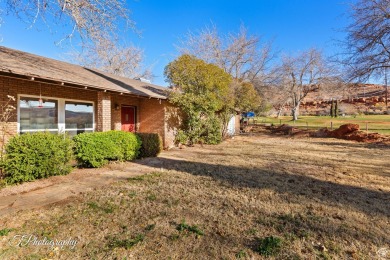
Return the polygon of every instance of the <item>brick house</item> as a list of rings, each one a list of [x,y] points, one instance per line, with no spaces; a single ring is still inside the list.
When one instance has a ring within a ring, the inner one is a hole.
[[[165,148],[172,146],[174,138],[174,130],[167,123],[168,112],[171,108],[167,100],[166,88],[162,87],[139,80],[126,78],[64,62],[47,58],[0,46],[0,103],[7,102],[7,94],[17,99],[10,104],[17,108],[7,128],[7,134],[12,135],[45,130],[52,132],[66,131],[71,135],[83,132],[118,130],[137,132],[159,133],[162,138]]]

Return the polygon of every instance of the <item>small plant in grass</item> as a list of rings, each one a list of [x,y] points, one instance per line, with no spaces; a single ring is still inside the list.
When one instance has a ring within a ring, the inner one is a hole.
[[[154,229],[156,225],[157,224],[149,224],[149,225],[145,227],[146,232],[147,231],[150,231]]]
[[[14,230],[15,229],[10,228],[12,229],[6,228],[2,229],[0,231],[0,236],[7,236],[10,232]]]
[[[130,191],[128,194],[129,197],[132,198],[136,197],[137,195],[138,194],[134,191]]]
[[[27,258],[24,259],[35,260],[39,260],[44,259],[46,258],[41,255],[36,254],[32,254],[25,257]]]
[[[259,231],[257,229],[253,228],[250,229],[246,232],[250,235],[254,235]]]
[[[106,207],[102,207],[102,210],[106,213],[108,214],[113,213],[116,208],[116,206],[111,204],[107,205]]]
[[[129,182],[136,181],[141,181],[145,180],[145,179],[144,175],[139,176],[131,177],[127,179]]]
[[[175,241],[179,239],[181,237],[177,234],[173,234],[169,236],[169,238],[171,241]]]
[[[310,235],[310,230],[309,232],[308,227],[312,222],[316,221],[318,221],[318,217],[317,216],[309,215],[295,214],[297,215],[291,214],[282,214],[277,216],[278,223],[275,226],[276,230],[280,232],[289,232],[298,237],[299,238],[308,238]]]
[[[98,209],[101,207],[95,202],[88,202],[87,204],[90,208],[94,209]]]
[[[152,193],[148,194],[147,199],[147,200],[151,201],[155,201],[157,198],[157,196],[155,194]]]
[[[133,247],[144,240],[144,234],[139,234],[135,237],[130,239],[120,239],[114,238],[108,243],[108,247],[111,248],[122,248],[129,249]]]
[[[100,210],[108,214],[113,213],[116,208],[116,206],[112,204],[108,204],[104,206],[101,206],[96,203],[96,202],[88,202],[87,205],[92,209],[96,210]]]
[[[193,225],[191,226],[185,223],[185,220],[184,220],[178,225],[177,225],[176,229],[180,232],[184,232],[196,234],[194,235],[198,236],[203,236],[204,234],[204,233],[197,225]]]
[[[241,250],[236,254],[236,258],[239,259],[246,258],[247,256],[247,254],[245,250]]]
[[[153,179],[153,178],[160,177],[161,175],[161,173],[155,172],[156,173],[153,173],[137,176],[126,179],[130,182],[141,181],[149,181]]]
[[[282,246],[282,241],[280,238],[272,236],[271,236],[260,239],[259,244],[259,245],[257,248],[257,250],[261,255],[266,256],[274,256],[278,254],[279,253]]]

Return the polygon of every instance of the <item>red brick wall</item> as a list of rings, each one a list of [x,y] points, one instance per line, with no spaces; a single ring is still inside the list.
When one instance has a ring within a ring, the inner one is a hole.
[[[124,95],[106,93],[102,91],[94,91],[86,89],[77,89],[63,86],[40,83],[34,81],[9,78],[0,76],[0,102],[3,103],[7,100],[7,94],[15,97],[16,99],[18,95],[30,95],[39,96],[40,90],[43,97],[62,98],[94,102],[96,131],[107,131],[112,129],[121,130],[121,111],[114,109],[116,105],[120,106],[124,105],[136,107],[136,113],[137,131],[142,132],[159,133],[163,139],[165,148],[172,146],[175,132],[174,128],[168,126],[167,121],[167,117],[169,113],[167,102],[154,99],[132,97]],[[17,116],[16,110],[9,126],[9,133],[13,135],[17,133]],[[10,104],[17,107],[17,100]]]
[[[167,102],[165,102],[165,143],[167,148],[173,146],[176,134],[182,122],[182,114],[179,108],[172,105]]]
[[[165,137],[164,130],[164,120],[165,114],[164,105],[155,99],[141,99],[139,105],[140,103],[139,110],[139,121],[140,125],[139,132],[152,133],[158,133],[162,137],[163,141]],[[165,147],[165,142],[164,145]]]
[[[0,102],[4,103],[7,99],[7,95],[14,96],[16,100],[10,104],[17,108],[17,95],[30,95],[39,96],[41,92],[42,97],[62,98],[73,99],[77,100],[90,101],[94,102],[96,107],[97,101],[97,92],[83,89],[76,89],[67,87],[35,82],[35,81],[15,79],[11,78],[4,77],[0,77]],[[15,113],[11,120],[12,126],[10,130],[12,134],[17,134],[17,114],[15,110]],[[98,121],[97,117],[97,113],[95,113],[95,122]]]
[[[95,110],[97,115],[96,127],[96,131],[107,131],[111,130],[111,94],[100,91],[101,92],[97,92],[97,102]]]

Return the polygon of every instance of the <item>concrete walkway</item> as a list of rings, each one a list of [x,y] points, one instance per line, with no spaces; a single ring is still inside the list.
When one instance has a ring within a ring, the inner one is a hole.
[[[56,176],[19,185],[7,187],[0,190],[0,217],[9,214],[22,210],[38,208],[65,201],[80,194],[117,181],[124,180],[128,178],[156,171],[157,158],[149,158],[142,161],[142,164],[128,162],[124,163],[113,164],[101,169],[77,169],[65,176]]]

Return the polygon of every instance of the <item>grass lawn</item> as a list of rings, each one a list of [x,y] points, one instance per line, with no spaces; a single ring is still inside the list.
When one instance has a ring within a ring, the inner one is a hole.
[[[390,151],[389,146],[377,146],[334,139],[298,139],[261,134],[253,136],[238,136],[220,145],[178,149],[165,152],[157,159],[144,159],[138,163],[152,165],[156,170],[150,174],[121,181],[109,186],[84,193],[68,201],[42,209],[21,211],[16,214],[3,216],[0,220],[0,259],[237,259],[262,259],[269,256],[273,259],[375,259],[386,258],[390,245]],[[69,239],[78,240],[74,249],[67,245],[53,247],[32,245],[16,246],[13,237],[20,234],[32,234],[40,239],[64,240]],[[123,163],[118,170],[131,170]]]
[[[293,122],[291,116],[284,116],[279,118],[271,117],[256,117],[258,123],[262,123],[285,124],[294,125],[297,127],[312,128],[322,128],[326,127],[330,129],[331,127],[331,121],[334,129],[338,127],[343,124],[350,123],[359,124],[361,130],[366,130],[366,123],[368,127],[368,132],[374,132],[383,134],[390,135],[390,115],[362,115],[360,116],[349,116],[334,118],[329,117],[331,116],[300,116],[298,121]]]

